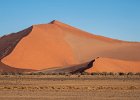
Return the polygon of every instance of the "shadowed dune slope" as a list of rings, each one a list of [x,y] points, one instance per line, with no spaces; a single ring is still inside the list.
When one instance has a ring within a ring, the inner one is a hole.
[[[26,72],[33,72],[37,70],[27,69],[17,68],[11,67],[2,63],[1,61],[0,64],[0,72],[6,73],[5,72],[7,73],[8,71],[8,73],[11,72],[21,73]]]
[[[15,33],[13,33],[6,35],[2,37],[0,37],[0,59],[1,59],[11,53],[14,48],[21,39],[29,34],[32,30],[32,26],[28,28],[19,32]]]
[[[140,43],[138,42],[128,42],[109,38],[101,36],[95,35],[89,33],[60,22],[58,21],[52,21],[51,23],[47,24],[45,24],[33,25],[31,31],[23,34],[26,36],[22,36],[16,44],[13,49],[10,49],[10,54],[9,52],[6,56],[2,57],[1,62],[9,66],[26,69],[34,69],[39,70],[51,68],[62,68],[75,65],[79,65],[84,63],[89,62],[98,57],[108,58],[112,59],[116,59],[128,62],[131,61],[136,62],[134,61],[139,62],[140,60],[140,52],[139,54],[140,47]],[[124,71],[123,67],[121,71]]]
[[[32,28],[32,26],[28,28],[19,32],[15,33],[13,33],[0,37],[0,60],[12,52],[12,51],[21,39],[26,36],[31,32]],[[11,67],[5,64],[0,61],[0,72],[27,72],[34,71],[34,70],[27,68],[29,69],[24,69]]]
[[[41,72],[44,73],[53,74],[56,73],[54,74],[65,73],[74,73],[72,74],[76,73],[80,73],[83,72],[87,69],[92,67],[93,66],[93,62],[96,60],[91,60],[93,61],[83,63],[81,64],[73,65],[62,67],[50,68],[37,71],[34,72],[36,73]]]

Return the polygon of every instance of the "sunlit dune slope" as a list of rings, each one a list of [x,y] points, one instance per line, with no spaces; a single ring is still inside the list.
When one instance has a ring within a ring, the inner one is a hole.
[[[92,73],[93,72],[140,72],[140,61],[130,61],[120,60],[108,58],[98,58],[98,60],[97,58],[93,64],[92,68],[86,70],[86,72]]]
[[[92,34],[89,33],[76,28],[60,22],[58,21],[52,21],[51,23],[45,24],[33,25],[30,30],[30,31],[22,33],[23,34],[16,37],[20,37],[18,41],[16,42],[11,41],[10,43],[16,43],[15,44],[14,46],[9,45],[12,47],[10,48],[5,52],[5,51],[8,46],[5,48],[2,48],[4,53],[1,54],[5,56],[1,56],[1,62],[9,66],[19,68],[30,69],[34,69],[39,70],[51,68],[62,68],[70,66],[83,64],[83,63],[92,61],[98,57],[108,58],[113,59],[122,60],[128,62],[140,62],[140,43],[138,42],[130,42],[113,39],[105,37]],[[3,46],[3,43],[1,43],[0,46]],[[135,69],[136,68],[134,63],[133,65]],[[122,71],[126,71],[123,69],[122,67]],[[26,29],[24,30],[28,30],[30,29]],[[108,64],[108,59],[107,62]],[[94,66],[93,69],[94,71]]]

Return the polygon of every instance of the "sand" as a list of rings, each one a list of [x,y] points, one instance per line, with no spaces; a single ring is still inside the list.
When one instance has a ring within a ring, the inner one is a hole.
[[[139,76],[95,76],[80,76],[76,75],[68,76],[55,76],[57,75],[52,76],[48,76],[44,75],[44,76],[39,75],[23,76],[13,76],[7,75],[9,76],[0,76],[0,99],[3,100],[139,100],[140,98],[140,83]]]
[[[85,70],[90,73],[95,72],[123,72],[121,71],[126,72],[140,72],[140,62],[138,61],[130,61],[120,60],[108,58],[100,58],[96,59],[94,63],[92,68]]]
[[[107,60],[101,59],[105,61],[99,61],[98,62],[104,62],[105,64],[106,65],[106,63],[112,62],[112,59],[117,59],[116,63],[111,63],[112,66],[120,66],[120,70],[119,71],[117,67],[117,71],[125,72],[126,71],[130,71],[134,68],[134,71],[140,71],[137,62],[140,62],[140,52],[139,54],[140,47],[140,43],[138,42],[130,42],[113,39],[88,33],[89,32],[86,32],[71,26],[58,21],[53,21],[53,22],[46,24],[33,25],[32,28],[28,34],[18,41],[18,43],[14,47],[9,54],[5,55],[1,60],[1,62],[9,66],[17,68],[30,69],[40,70],[44,69],[53,68],[61,68],[70,66],[84,63],[96,59],[97,57],[104,58],[111,58]],[[106,71],[106,67],[107,66],[98,67],[98,66],[97,62],[95,62],[96,67],[95,68],[99,71]],[[110,72],[111,71],[115,71],[116,68],[108,67]],[[134,63],[129,63],[129,64],[133,64],[129,66],[128,64],[129,61]],[[126,66],[122,66],[122,64],[127,65],[127,69],[126,70]],[[94,65],[93,68],[89,71],[94,71]],[[119,62],[123,62],[123,64],[122,63]]]

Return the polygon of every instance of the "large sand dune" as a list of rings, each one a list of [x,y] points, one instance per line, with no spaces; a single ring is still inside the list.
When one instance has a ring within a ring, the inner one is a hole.
[[[66,67],[67,68],[79,65],[89,62],[99,57],[99,60],[93,62],[93,67],[88,72],[97,71],[96,69],[98,69],[98,71],[113,71],[130,72],[128,71],[139,72],[140,70],[140,65],[139,67],[140,59],[140,43],[138,42],[130,42],[113,39],[88,33],[58,21],[52,21],[52,22],[48,24],[44,24],[34,25],[29,28],[17,33],[15,33],[15,37],[13,39],[10,35],[0,38],[0,54],[1,62],[6,65],[17,68],[28,69],[42,70],[45,69],[56,69],[56,67],[62,69]],[[115,63],[112,63],[112,59],[115,59]],[[109,66],[109,65],[111,61],[111,66]],[[94,65],[95,62],[95,67]]]

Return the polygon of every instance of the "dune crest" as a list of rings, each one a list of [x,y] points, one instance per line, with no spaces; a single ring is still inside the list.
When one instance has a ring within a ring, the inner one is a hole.
[[[133,69],[129,65],[133,66],[134,71],[139,71],[138,63],[140,62],[140,52],[139,54],[140,46],[140,42],[131,42],[113,39],[102,36],[95,35],[76,28],[61,22],[55,20],[47,24],[40,24],[31,26],[31,27],[19,32],[9,35],[0,38],[0,55],[1,63],[2,63],[8,66],[17,68],[26,69],[42,70],[45,69],[52,69],[57,67],[59,70],[59,72],[62,68],[63,70],[68,67],[68,73],[70,69],[74,69],[72,71],[76,72],[77,68],[81,68],[83,66],[84,70],[86,65],[87,67],[89,63],[98,57],[100,57],[99,59],[94,62],[93,61],[93,66],[89,71],[91,72],[96,70],[94,69],[98,69],[100,71],[107,71],[107,66],[103,67],[100,67],[99,65],[104,63],[108,65],[108,67],[110,62],[115,68],[116,68],[118,67],[117,66],[112,64],[112,63],[113,62],[117,63],[120,69],[120,70],[116,69],[118,71],[124,72],[126,71],[130,71]],[[123,63],[125,66],[125,62],[128,67],[128,69],[124,68]],[[114,67],[110,68],[112,69],[108,69],[111,71],[115,71],[116,70],[112,70]],[[115,59],[115,61],[113,60],[111,59]],[[97,67],[98,64],[99,67]]]

